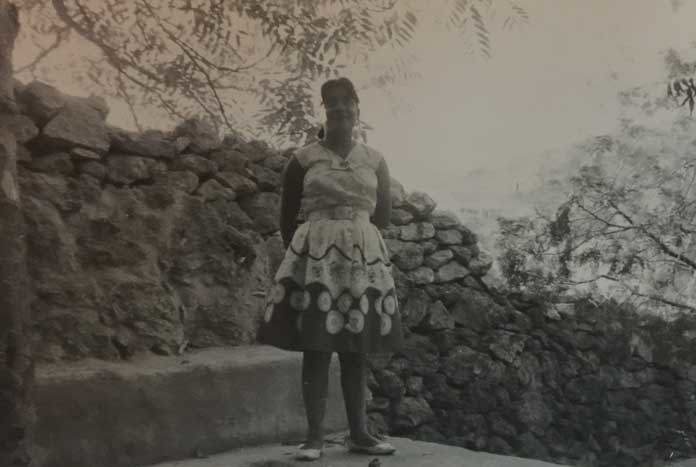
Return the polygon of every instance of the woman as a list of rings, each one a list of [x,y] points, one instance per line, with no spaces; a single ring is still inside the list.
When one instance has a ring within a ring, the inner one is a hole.
[[[371,454],[392,454],[395,450],[391,444],[379,440],[368,433],[366,419],[366,354],[394,352],[403,344],[401,322],[387,248],[378,229],[388,226],[391,211],[390,178],[385,160],[378,152],[353,138],[353,130],[359,120],[359,100],[352,82],[345,77],[325,82],[320,89],[326,113],[324,138],[299,150],[288,162],[284,173],[281,207],[281,233],[286,249],[286,254],[276,274],[274,286],[268,298],[260,333],[260,341],[283,349],[303,352],[303,395],[308,423],[307,441],[299,447],[298,459],[316,460],[323,454],[323,423],[327,397],[329,366],[332,353],[338,351],[341,368],[341,382],[350,430],[346,443],[350,451]],[[297,217],[301,208],[307,221],[298,226]]]

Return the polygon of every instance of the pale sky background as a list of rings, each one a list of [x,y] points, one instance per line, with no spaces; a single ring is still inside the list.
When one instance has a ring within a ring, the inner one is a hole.
[[[551,153],[562,158],[564,148],[590,135],[608,133],[619,123],[618,92],[637,86],[665,87],[664,51],[670,47],[682,52],[696,49],[696,0],[681,0],[681,7],[674,12],[672,0],[518,0],[529,14],[529,23],[510,30],[502,30],[502,18],[489,22],[493,57],[487,59],[462,53],[462,45],[452,41],[450,36],[435,29],[418,37],[413,50],[420,58],[417,67],[423,78],[390,91],[410,108],[394,116],[384,92],[361,92],[361,115],[378,130],[370,135],[369,143],[384,153],[393,175],[409,189],[426,191],[438,201],[440,207],[456,210],[461,207],[503,207],[512,200],[517,183],[522,191],[534,186],[542,155]],[[122,126],[129,119],[121,107],[112,105],[111,122]],[[58,84],[63,91],[74,93],[76,83]]]
[[[387,115],[376,99],[363,99],[362,113],[380,127],[369,141],[384,151],[394,176],[409,187],[423,189],[435,197],[443,207],[476,206],[495,206],[510,195],[518,181],[522,190],[533,184],[540,157],[546,150],[559,150],[589,135],[608,133],[618,124],[618,92],[636,86],[653,85],[663,89],[666,85],[663,52],[670,46],[682,52],[696,47],[696,0],[686,0],[675,13],[669,0],[535,0],[518,2],[529,12],[529,24],[517,29],[492,33],[493,57],[487,60],[464,57],[460,60],[453,48],[434,43],[423,67],[425,78],[403,90],[403,97],[411,102],[415,110],[396,118]],[[478,172],[479,176],[462,179],[462,174]]]

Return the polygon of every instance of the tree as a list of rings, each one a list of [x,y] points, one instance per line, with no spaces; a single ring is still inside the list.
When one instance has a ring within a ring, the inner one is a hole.
[[[449,28],[465,39],[473,39],[483,54],[490,54],[491,47],[485,14],[493,5],[493,0],[438,0],[425,4],[418,0],[133,0],[25,0],[23,6],[27,13],[24,40],[36,42],[41,48],[37,56],[28,59],[19,69],[23,74],[46,75],[53,71],[40,69],[49,57],[71,44],[84,50],[86,44],[91,46],[90,54],[76,57],[71,65],[61,64],[60,73],[70,73],[93,91],[121,100],[127,104],[137,126],[142,109],[156,107],[177,120],[197,114],[204,115],[220,126],[255,133],[260,127],[277,140],[299,142],[314,123],[308,117],[313,114],[317,80],[339,75],[357,64],[371,69],[371,86],[385,87],[398,81],[414,78],[407,46],[413,41],[426,18]],[[499,0],[495,3],[506,9],[505,25],[527,21],[527,12],[510,0]],[[255,120],[245,126],[240,117],[248,108],[260,108]],[[384,51],[400,51],[396,58],[384,63]]]
[[[502,269],[513,287],[545,293],[557,300],[570,296],[605,300],[609,299],[667,313],[696,311],[696,146],[692,143],[696,125],[690,117],[680,116],[667,129],[626,120],[617,134],[600,136],[581,143],[572,150],[569,158],[579,166],[558,186],[566,187],[564,201],[549,210],[539,210],[535,217],[522,219],[502,219],[500,246],[503,252],[501,260]],[[641,91],[633,91],[625,99],[635,99],[637,108],[650,113],[667,108],[670,102],[663,97],[648,103]]]
[[[13,134],[0,127],[0,310],[0,421],[0,465],[17,466],[30,466],[29,446],[33,421],[32,394],[34,371],[30,345],[29,285],[27,272],[24,221],[20,205],[18,184],[16,180],[16,143]],[[9,112],[15,109],[13,92],[11,56],[19,25],[17,11],[7,0],[0,0],[0,90],[0,119]]]

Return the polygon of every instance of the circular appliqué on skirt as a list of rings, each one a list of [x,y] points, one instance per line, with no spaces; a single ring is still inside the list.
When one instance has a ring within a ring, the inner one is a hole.
[[[353,299],[352,297],[349,293],[345,292],[339,297],[338,302],[338,308],[341,313],[347,313],[352,305]]]
[[[396,308],[396,300],[394,296],[392,295],[388,295],[390,296],[385,297],[383,301],[383,305],[384,311],[386,314],[391,315],[395,312]]]
[[[282,284],[278,283],[276,283],[273,288],[271,294],[272,299],[273,303],[278,304],[285,298],[285,288]]]
[[[380,294],[380,296],[376,298],[375,302],[375,306],[376,312],[380,314],[383,313],[382,306],[383,302],[383,298]]]
[[[338,333],[343,329],[345,320],[343,316],[338,310],[332,310],[327,313],[326,322],[326,328],[328,333],[333,335]]]
[[[368,295],[363,294],[360,300],[360,310],[363,314],[367,314],[369,310],[369,300],[367,296]]]
[[[348,321],[345,327],[350,331],[356,334],[362,332],[365,323],[364,320],[364,316],[361,310],[355,309],[351,309],[348,316]]]
[[[392,326],[392,322],[390,316],[382,313],[381,318],[380,329],[380,333],[383,337],[384,336],[390,333]]]
[[[270,323],[273,313],[274,309],[274,305],[270,302],[266,307],[264,315],[264,319],[266,323]]]
[[[331,295],[328,291],[324,291],[319,294],[317,301],[317,306],[319,310],[323,312],[327,312],[330,310],[332,303],[332,299]]]
[[[311,297],[308,291],[300,290],[296,290],[291,293],[290,298],[290,306],[294,309],[298,311],[305,311],[309,306],[311,301]]]

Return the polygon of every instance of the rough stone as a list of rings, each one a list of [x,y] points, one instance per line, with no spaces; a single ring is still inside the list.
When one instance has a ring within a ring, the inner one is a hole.
[[[213,124],[206,120],[196,118],[192,118],[183,121],[174,129],[174,137],[184,137],[188,138],[190,142],[186,149],[198,154],[204,154],[214,150],[220,147],[223,142]]]
[[[274,275],[284,258],[286,250],[284,246],[280,232],[278,232],[267,239],[265,243],[269,261],[269,272]]]
[[[553,419],[551,411],[546,404],[544,396],[540,393],[535,391],[531,391],[523,394],[517,410],[518,414],[518,419],[534,434],[539,435],[543,435]]]
[[[469,289],[457,282],[448,282],[444,283],[440,283],[427,285],[425,289],[429,296],[435,300],[440,299],[448,307],[463,299],[469,293]]]
[[[238,141],[234,147],[241,152],[253,163],[260,163],[270,156],[278,154],[273,150],[267,142],[259,140],[253,140],[248,142]]]
[[[458,245],[450,245],[449,248],[454,254],[454,258],[464,266],[468,266],[474,255],[470,248],[466,246]]]
[[[403,185],[395,179],[391,177],[390,182],[390,193],[393,207],[398,208],[402,207],[406,198],[406,194]]]
[[[265,192],[261,192],[240,200],[240,206],[254,222],[257,231],[263,234],[268,234],[279,230],[280,200],[280,196],[274,193]]]
[[[491,432],[504,438],[510,439],[514,439],[517,435],[517,431],[513,424],[506,420],[499,414],[489,414],[489,423],[491,428]]]
[[[86,148],[101,153],[108,152],[110,145],[110,138],[105,124],[100,114],[95,110],[89,107],[68,104],[57,113],[43,128],[41,135],[42,144],[58,149],[69,149],[75,146]]]
[[[16,146],[16,159],[18,164],[31,165],[33,158],[31,152],[24,145],[18,144]]]
[[[399,399],[405,395],[405,387],[400,377],[392,371],[385,369],[380,370],[375,370],[374,373],[375,378],[379,386],[380,393],[391,399]]]
[[[423,248],[418,243],[412,242],[404,242],[392,239],[386,239],[385,241],[392,260],[395,265],[403,271],[409,271],[417,268],[423,264]]]
[[[39,81],[33,81],[25,86],[18,96],[29,116],[41,127],[52,118],[65,106],[66,100],[65,96],[54,87]]]
[[[236,194],[241,196],[256,193],[258,189],[257,185],[250,179],[235,172],[223,171],[225,172],[220,172],[215,175],[215,179],[224,186],[233,190]]]
[[[477,380],[481,381],[486,380],[490,382],[503,380],[503,364],[495,362],[487,355],[476,351],[467,346],[459,345],[453,349],[443,363],[443,369],[450,383],[459,386],[463,386],[468,384]]]
[[[374,412],[368,413],[368,431],[373,435],[386,435],[389,431],[389,425],[386,420],[384,416],[380,413]]]
[[[409,376],[406,381],[405,385],[406,389],[406,395],[411,396],[416,396],[421,394],[424,388],[423,380],[423,376]]]
[[[70,153],[73,158],[79,161],[86,160],[101,160],[101,155],[94,151],[88,149],[77,147],[73,147],[75,148],[71,148]]]
[[[174,160],[171,166],[171,170],[177,171],[178,170],[187,170],[195,174],[200,177],[207,177],[211,176],[217,172],[217,166],[215,162],[211,160],[195,154],[184,154]]]
[[[151,165],[150,160],[143,157],[117,154],[112,154],[106,157],[107,175],[107,180],[113,183],[128,185],[138,181],[146,180],[151,178],[151,174],[150,169]]]
[[[197,175],[190,171],[184,170],[182,171],[165,172],[154,177],[155,185],[160,185],[175,190],[179,190],[189,194],[193,193],[199,186],[199,179]]]
[[[196,193],[202,196],[205,201],[212,201],[218,199],[228,200],[232,201],[236,199],[236,193],[232,190],[220,184],[217,180],[212,179],[201,184]]]
[[[453,318],[441,301],[437,301],[429,305],[426,317],[422,322],[421,325],[424,330],[431,332],[440,331],[446,329],[453,329],[455,324]]]
[[[435,270],[441,267],[453,259],[454,255],[450,250],[439,250],[429,256],[425,260],[425,265]]]
[[[518,357],[520,353],[524,350],[527,337],[521,336],[517,334],[502,330],[493,331],[492,342],[488,347],[493,355],[509,364],[513,363]]]
[[[217,164],[219,171],[226,172],[235,172],[248,177],[252,175],[251,166],[251,162],[246,155],[234,149],[223,147],[209,154],[208,157]]]
[[[434,210],[431,215],[430,220],[432,222],[436,229],[448,229],[456,227],[462,224],[461,223],[456,214],[450,211],[440,210]]]
[[[438,244],[434,239],[423,241],[419,243],[423,246],[424,255],[425,254],[429,254],[433,253],[438,250],[439,245]]]
[[[530,432],[528,431],[519,436],[519,444],[522,455],[537,459],[546,460],[550,460],[550,456],[549,451],[543,443]]]
[[[409,211],[402,209],[397,208],[392,210],[391,215],[391,222],[395,225],[405,225],[413,221],[414,217]]]
[[[408,195],[404,201],[404,204],[407,209],[412,212],[417,219],[424,219],[429,216],[436,206],[436,202],[427,194],[423,192],[415,191]]]
[[[491,299],[488,295],[482,292],[470,289],[468,294],[461,297],[452,310],[455,322],[460,325],[467,326],[480,331],[490,328],[495,323],[501,322],[502,318],[505,314],[505,310]]]
[[[386,228],[380,229],[380,231],[384,239],[398,239],[400,234],[400,226],[388,225]]]
[[[262,161],[263,166],[274,171],[279,173],[283,171],[288,163],[288,159],[282,155],[275,155],[267,158]]]
[[[28,142],[34,138],[39,134],[39,130],[34,123],[31,118],[20,114],[6,114],[0,113],[0,128],[4,128],[13,134],[18,144],[23,144]]]
[[[395,415],[396,419],[394,423],[394,429],[398,432],[408,431],[418,427],[423,424],[434,420],[435,416],[431,408],[428,404],[426,400],[420,397],[405,397],[400,400],[395,409]]]
[[[469,262],[468,267],[472,275],[480,277],[486,275],[492,266],[493,260],[492,256],[487,252],[483,250],[480,250],[478,256],[470,261]]]
[[[402,316],[404,324],[409,327],[418,326],[425,317],[431,302],[430,298],[424,290],[416,288],[409,291],[405,304],[402,309]]]
[[[462,235],[462,244],[466,246],[475,246],[478,241],[476,234],[470,230],[470,229],[463,225],[458,225],[457,229]]]
[[[281,181],[279,174],[270,169],[258,164],[252,164],[252,171],[253,175],[252,179],[261,191],[275,191],[279,188]]]
[[[406,271],[405,276],[407,281],[414,285],[425,285],[433,283],[435,279],[435,274],[433,270],[427,267],[422,266],[407,272]]]
[[[154,130],[150,130],[140,133],[135,133],[113,127],[109,129],[109,135],[111,143],[111,151],[127,154],[137,155],[145,157],[154,158],[173,159],[179,152],[174,142],[170,140],[166,134],[160,131]]]
[[[470,274],[469,270],[466,267],[455,261],[450,261],[450,262],[441,267],[436,271],[434,281],[437,283],[442,283],[449,282],[465,278]]]
[[[60,152],[34,158],[31,165],[33,170],[40,172],[67,175],[73,173],[74,167],[70,155],[64,152]]]
[[[104,179],[107,173],[107,169],[102,163],[92,160],[88,160],[83,162],[79,163],[78,167],[78,171],[81,173],[87,174],[91,176],[100,181]]]
[[[462,243],[462,234],[458,230],[452,229],[447,230],[438,230],[435,235],[436,240],[442,245],[448,246],[451,245],[458,245]]]
[[[431,341],[428,337],[413,333],[405,337],[403,347],[397,352],[392,364],[398,361],[402,362],[402,374],[407,377],[413,375],[421,376],[428,378],[437,373],[440,367],[440,359],[437,347]]]
[[[400,227],[399,239],[406,241],[420,241],[427,240],[435,236],[435,230],[432,224],[427,222],[423,222],[419,223],[414,223]]]

